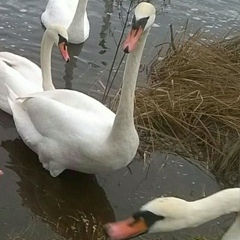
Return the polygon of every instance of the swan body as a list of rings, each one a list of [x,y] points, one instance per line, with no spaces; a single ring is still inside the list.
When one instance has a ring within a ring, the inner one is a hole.
[[[41,21],[46,28],[53,24],[57,24],[61,25],[67,29],[68,33],[68,41],[71,43],[78,44],[84,42],[89,36],[90,27],[88,18],[86,10],[87,6],[88,0],[49,0],[45,10],[41,16]]]
[[[150,4],[140,4],[140,8],[136,8],[135,15],[137,20],[139,12],[144,11],[143,7],[147,6],[145,10],[150,9],[143,21],[134,22],[138,27],[141,34],[134,35],[133,29],[124,45],[124,51],[132,51],[128,56],[125,68],[122,91],[119,104],[116,115],[112,111],[96,100],[82,93],[70,90],[56,90],[41,92],[15,100],[14,92],[9,88],[9,103],[12,110],[15,123],[18,131],[23,140],[31,149],[37,153],[44,168],[48,169],[53,177],[57,176],[66,169],[70,169],[88,173],[96,173],[116,170],[125,166],[131,162],[135,155],[139,144],[139,139],[134,124],[133,114],[134,108],[134,95],[140,62],[145,42],[151,26],[154,22],[155,16],[155,8]]]
[[[106,230],[112,240],[119,240],[128,238],[148,232],[150,233],[163,232],[167,232],[187,228],[195,227],[226,214],[233,213],[237,213],[236,219],[227,232],[223,235],[222,240],[240,240],[240,188],[233,188],[220,191],[205,198],[191,202],[189,202],[179,198],[169,197],[157,198],[149,202],[140,208],[141,209],[130,218],[116,223],[110,223],[105,225]]]
[[[60,46],[59,43],[59,34],[64,36],[63,39],[67,37],[67,33],[65,29],[60,26],[52,26],[46,30],[43,36],[41,47],[41,62],[43,73],[37,65],[26,58],[20,56],[12,53],[6,52],[0,52],[0,109],[12,115],[11,109],[8,103],[7,96],[8,93],[5,85],[12,89],[12,90],[18,97],[25,96],[32,93],[39,92],[46,90],[55,89],[52,83],[51,70],[51,53],[54,42],[55,43]],[[67,62],[69,57],[67,51],[62,48],[60,50],[64,57]]]

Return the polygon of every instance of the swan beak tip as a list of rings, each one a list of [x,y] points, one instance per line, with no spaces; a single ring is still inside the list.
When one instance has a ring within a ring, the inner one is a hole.
[[[63,42],[62,42],[58,44],[59,48],[60,51],[62,56],[65,61],[65,62],[69,62],[70,60],[70,58],[68,52],[67,45]]]
[[[130,53],[129,48],[128,46],[127,46],[123,49],[125,53]]]
[[[109,239],[114,240],[120,240],[129,239],[142,234],[146,232],[147,231],[147,227],[144,220],[140,219],[137,221],[135,221],[135,219],[131,217],[127,219],[122,221],[110,223],[108,223],[104,225],[104,229]]]
[[[132,29],[129,34],[128,34],[126,39],[123,44],[123,49],[125,53],[129,53],[133,51],[134,51],[135,48],[143,32],[143,31],[142,27],[139,27],[135,29],[133,27]]]

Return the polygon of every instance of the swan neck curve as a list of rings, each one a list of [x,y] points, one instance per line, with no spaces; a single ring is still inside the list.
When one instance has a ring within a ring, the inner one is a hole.
[[[115,118],[111,133],[111,137],[112,136],[118,137],[122,135],[128,135],[132,133],[128,130],[135,130],[134,121],[134,100],[136,84],[138,76],[139,68],[142,55],[143,51],[150,28],[143,33],[143,34],[140,38],[136,46],[135,50],[131,53],[129,53],[126,62],[124,74],[123,78],[123,82],[120,99]]]
[[[223,234],[222,240],[225,240],[240,239],[240,213],[238,213],[236,217],[234,222],[233,223],[224,235]]]
[[[52,81],[51,66],[51,56],[52,50],[54,43],[54,41],[51,41],[51,40],[48,35],[48,29],[47,29],[44,34],[42,39],[41,46],[41,56],[40,54],[41,62],[41,66],[43,82],[43,88],[46,92],[46,90],[51,90],[55,89],[55,88]]]
[[[74,15],[73,19],[69,27],[68,26],[68,31],[70,31],[70,32],[75,30],[76,32],[76,27],[81,28],[83,28],[79,30],[81,30],[82,33],[84,30],[84,18],[86,13],[87,3],[88,5],[88,0],[79,0],[78,3],[77,8],[76,6],[76,11]]]
[[[240,236],[240,188],[234,188],[232,189],[227,189],[219,192],[203,199],[192,202],[189,203],[191,213],[188,222],[190,223],[188,227],[192,227],[197,226],[209,221],[226,214],[237,212],[238,214],[233,224],[229,229],[223,236],[222,240],[230,240],[234,239],[227,236]]]

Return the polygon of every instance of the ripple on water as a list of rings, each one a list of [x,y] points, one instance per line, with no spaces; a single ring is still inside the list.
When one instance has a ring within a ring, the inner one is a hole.
[[[27,11],[27,9],[20,9],[19,11],[23,13],[26,13]]]

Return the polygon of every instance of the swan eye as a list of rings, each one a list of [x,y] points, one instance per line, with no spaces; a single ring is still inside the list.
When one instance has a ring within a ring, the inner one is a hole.
[[[65,38],[59,34],[58,33],[59,39],[58,45],[59,44],[64,43],[64,46],[68,46],[68,42],[66,38]]]
[[[144,30],[145,27],[148,21],[149,17],[142,18],[138,20],[136,20],[136,16],[134,14],[132,21],[132,28],[135,29],[139,29],[140,27]]]
[[[136,16],[134,14],[132,20],[132,25],[135,25],[136,23]]]
[[[155,222],[165,219],[165,217],[160,215],[155,214],[149,211],[138,211],[140,212],[137,212],[132,216],[135,220],[136,222],[140,220],[141,219],[143,219],[145,222],[148,228],[150,228]]]

